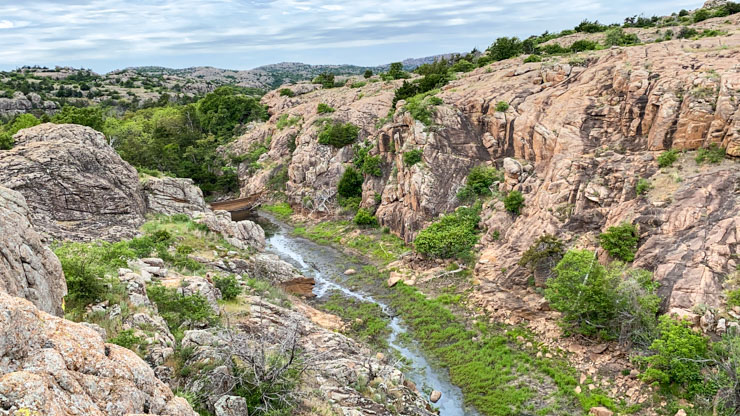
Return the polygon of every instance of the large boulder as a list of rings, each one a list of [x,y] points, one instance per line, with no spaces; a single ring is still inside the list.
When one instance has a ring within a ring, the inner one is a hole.
[[[109,415],[148,414],[178,416],[195,416],[196,414],[184,399],[175,396],[169,388],[155,377],[153,370],[131,350],[115,345],[105,343],[99,333],[89,327],[53,316],[39,310],[28,301],[0,292],[0,395],[3,411],[9,414],[40,414],[48,416],[63,416],[74,414],[97,416]]]
[[[212,231],[221,234],[228,243],[240,249],[244,250],[252,248],[261,252],[264,248],[266,243],[264,230],[257,224],[248,220],[232,221],[230,212],[220,210],[210,211],[210,209],[201,216],[199,221],[203,223]]]
[[[290,264],[280,259],[277,255],[265,253],[256,254],[252,259],[252,265],[251,275],[254,277],[267,280],[282,287],[288,291],[295,294],[311,297],[315,282],[313,278],[303,276]]]
[[[163,177],[159,178],[150,176],[142,180],[142,184],[148,212],[157,213],[168,215],[181,214],[185,214],[192,215],[209,211],[209,208],[204,199],[201,189],[194,185],[193,179],[183,178]]]
[[[64,239],[86,241],[97,239],[116,241],[134,236],[138,228],[144,221],[146,205],[139,189],[139,182],[136,170],[124,161],[107,143],[103,134],[85,126],[71,125],[44,124],[23,130],[14,136],[16,144],[12,150],[0,151],[0,185],[13,189],[23,194],[30,208],[35,226],[56,239]]]
[[[50,249],[43,244],[41,237],[32,227],[29,210],[25,200],[20,193],[0,187],[0,290],[29,300],[40,309],[51,314],[62,315],[62,299],[67,293],[66,283],[59,260]]]

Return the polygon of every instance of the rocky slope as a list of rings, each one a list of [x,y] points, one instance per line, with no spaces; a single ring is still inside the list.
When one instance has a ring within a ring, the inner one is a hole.
[[[286,165],[289,178],[286,195],[292,204],[309,212],[334,213],[336,184],[354,155],[350,146],[338,150],[317,143],[317,105],[324,102],[337,110],[326,117],[356,123],[373,146],[370,154],[382,157],[382,177],[365,176],[363,206],[376,209],[378,221],[409,242],[430,220],[457,207],[456,195],[471,167],[486,163],[506,171],[506,182],[499,184],[498,191],[521,190],[526,200],[522,214],[515,217],[504,210],[502,204],[492,204],[483,211],[483,223],[488,231],[482,240],[480,264],[475,268],[482,302],[492,309],[508,309],[489,295],[504,288],[525,287],[528,273],[516,264],[522,253],[543,233],[554,233],[572,246],[597,248],[596,234],[625,220],[640,225],[641,241],[635,264],[653,271],[661,286],[665,309],[690,314],[694,305],[721,306],[723,277],[736,268],[738,249],[738,163],[734,158],[740,156],[740,50],[739,15],[703,21],[698,27],[722,27],[729,34],[695,40],[677,40],[581,53],[571,57],[554,57],[540,63],[523,63],[522,57],[498,62],[457,77],[437,94],[444,104],[432,108],[432,126],[413,119],[400,101],[392,119],[382,120],[391,108],[392,93],[397,84],[377,82],[361,87],[297,92],[296,97],[284,97],[272,91],[263,98],[272,115],[271,120],[250,130],[229,149],[242,154],[272,136],[269,152],[262,156],[265,168],[254,172],[245,165],[240,169],[243,197],[264,191],[269,179]],[[659,169],[655,157],[666,148],[691,151],[716,144],[732,157],[716,167],[696,166],[690,153],[670,169]],[[404,151],[422,150],[422,162],[408,168],[402,161]],[[639,179],[649,180],[656,188],[642,198],[634,190]],[[302,118],[292,126],[277,128],[280,117]],[[506,102],[506,111],[497,111],[497,102]],[[511,302],[521,302],[520,296],[509,296]]]

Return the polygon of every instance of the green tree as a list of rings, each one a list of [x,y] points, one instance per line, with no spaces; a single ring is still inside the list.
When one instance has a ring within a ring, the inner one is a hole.
[[[429,256],[439,258],[466,257],[472,248],[478,241],[477,225],[480,220],[480,203],[471,208],[463,207],[459,208],[453,213],[445,215],[421,231],[414,240],[414,246],[419,253]]]
[[[524,197],[520,191],[513,190],[508,193],[503,202],[506,210],[517,215],[520,213],[521,209],[524,205]]]
[[[322,73],[313,79],[312,83],[316,84],[320,84],[326,89],[335,87],[335,75],[330,73]]]
[[[607,231],[600,234],[599,240],[601,247],[607,251],[612,257],[628,262],[634,260],[636,250],[638,245],[639,235],[635,226],[628,223],[623,223],[618,226],[609,227]]]
[[[325,123],[318,135],[318,144],[330,145],[336,148],[341,148],[350,144],[357,140],[360,129],[355,125],[351,123],[342,123],[338,121]]]
[[[389,78],[395,80],[400,79],[408,77],[406,73],[403,69],[403,66],[401,62],[395,62],[391,64],[389,70],[387,74]]]
[[[14,143],[13,136],[20,130],[38,125],[41,122],[36,117],[30,114],[20,114],[13,121],[4,126],[0,127],[0,150],[6,150],[12,148]]]
[[[265,121],[268,116],[266,109],[254,98],[238,94],[234,88],[226,86],[218,88],[213,92],[208,94],[198,102],[196,107],[198,120],[204,131],[220,137],[230,138],[234,133],[235,126],[253,121]]]
[[[544,295],[552,308],[562,313],[562,323],[565,329],[589,336],[600,335],[606,338],[610,337],[610,328],[615,317],[618,281],[608,274],[603,266],[598,263],[595,252],[586,250],[569,250],[554,269],[556,276],[548,280]]]
[[[365,79],[368,79],[372,77],[373,75],[373,71],[369,69],[365,71],[363,76],[364,76]]]
[[[378,222],[376,217],[371,213],[363,208],[360,208],[354,218],[353,221],[355,224],[361,227],[373,227],[373,228],[378,226]]]
[[[76,107],[65,105],[59,113],[58,113],[52,118],[52,122],[58,124],[74,124],[86,126],[102,132],[104,125],[104,118],[103,109],[97,106],[83,107]]]
[[[500,37],[488,48],[487,52],[494,60],[498,61],[515,57],[523,53],[524,50],[522,42],[516,37]]]
[[[361,173],[351,166],[349,166],[343,174],[338,184],[338,196],[345,198],[360,197],[362,194],[362,186],[364,179]]]

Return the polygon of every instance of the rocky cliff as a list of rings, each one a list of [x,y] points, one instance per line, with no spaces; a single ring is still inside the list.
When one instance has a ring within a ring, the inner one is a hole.
[[[410,243],[429,221],[461,204],[455,197],[472,166],[493,165],[506,172],[506,180],[498,185],[498,192],[522,191],[526,206],[519,217],[506,212],[501,204],[492,203],[484,210],[482,224],[488,230],[481,243],[482,262],[475,271],[485,293],[525,283],[526,272],[515,264],[524,252],[542,233],[554,233],[572,245],[597,249],[597,234],[625,220],[640,225],[641,241],[635,264],[655,272],[665,300],[664,308],[687,311],[699,304],[718,306],[722,297],[721,279],[735,268],[738,251],[738,194],[740,143],[740,34],[737,29],[740,15],[702,21],[696,28],[726,30],[727,35],[695,39],[682,39],[581,53],[570,57],[550,57],[543,62],[523,63],[523,57],[496,62],[459,76],[436,94],[443,104],[431,107],[429,126],[413,118],[401,100],[392,112],[392,93],[398,82],[372,82],[358,88],[296,89],[294,98],[271,92],[262,99],[272,114],[271,120],[250,130],[229,149],[241,154],[272,137],[263,170],[245,165],[240,169],[243,196],[260,193],[283,165],[288,167],[287,195],[292,204],[309,212],[335,213],[336,184],[354,155],[351,145],[338,150],[318,143],[316,122],[321,116],[354,123],[362,129],[360,136],[371,143],[370,154],[381,157],[381,177],[365,175],[363,206],[376,210],[377,220]],[[716,166],[696,165],[690,152],[671,169],[660,169],[655,159],[663,149],[691,151],[713,145],[724,149],[731,158]],[[402,155],[411,150],[422,151],[422,162],[407,167]],[[634,189],[641,178],[653,184],[654,189],[641,198]],[[319,102],[337,109],[331,114],[317,115]],[[641,38],[650,41],[649,30],[633,29]]]
[[[32,226],[30,213],[25,200],[20,193],[0,187],[0,291],[29,300],[39,309],[50,314],[63,315],[62,298],[68,293],[60,262],[51,250],[43,244],[42,237]]]
[[[22,193],[30,208],[34,224],[50,236],[59,239],[84,240],[103,239],[115,241],[135,235],[138,227],[143,223],[146,206],[139,189],[139,180],[136,170],[121,159],[107,143],[104,136],[91,128],[74,125],[44,124],[20,131],[14,138],[16,143],[13,149],[0,152],[0,185]]]

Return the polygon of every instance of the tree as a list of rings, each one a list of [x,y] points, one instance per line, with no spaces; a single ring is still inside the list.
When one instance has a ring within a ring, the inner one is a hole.
[[[37,118],[30,114],[20,114],[13,121],[4,126],[0,127],[0,150],[6,150],[12,148],[14,143],[13,136],[20,130],[38,125],[40,122]]]
[[[254,98],[239,94],[231,87],[219,87],[213,92],[208,94],[198,102],[196,107],[198,120],[204,131],[220,137],[232,137],[235,126],[253,121],[265,121],[268,116],[266,109]]]
[[[335,88],[335,75],[331,73],[322,73],[315,77],[312,81],[312,83],[317,84],[321,84],[323,88]]]
[[[517,37],[500,37],[488,48],[487,52],[494,60],[498,61],[511,58],[520,55],[524,50],[522,43]]]
[[[364,78],[367,79],[371,78],[373,75],[373,71],[369,69],[364,72]]]
[[[362,185],[364,181],[363,175],[350,165],[343,174],[338,184],[338,196],[345,198],[360,197],[362,194]]]
[[[618,281],[608,274],[603,266],[598,263],[595,252],[587,250],[569,250],[554,269],[556,276],[548,280],[544,295],[552,308],[562,313],[562,323],[565,329],[590,336],[599,335],[605,338],[610,338],[610,327],[615,317],[616,307],[616,292]]]
[[[98,131],[103,131],[104,121],[103,109],[97,106],[80,108],[67,105],[63,106],[61,111],[52,118],[52,122],[59,124],[75,124],[90,127]]]
[[[389,78],[394,80],[399,79],[406,78],[406,74],[404,70],[403,71],[403,66],[401,62],[393,62],[395,63],[391,63],[388,73]]]
[[[618,226],[609,227],[607,231],[599,235],[599,240],[601,247],[607,251],[612,257],[628,262],[634,260],[636,250],[638,245],[639,235],[635,226],[628,223],[623,223]]]
[[[521,192],[516,190],[513,190],[508,193],[503,202],[506,210],[517,215],[520,213],[521,209],[524,205],[524,198]]]
[[[419,253],[432,257],[443,258],[462,257],[466,256],[478,241],[477,225],[480,220],[479,214],[481,207],[479,203],[470,208],[461,207],[453,213],[445,215],[421,231],[414,240],[414,246]]]

